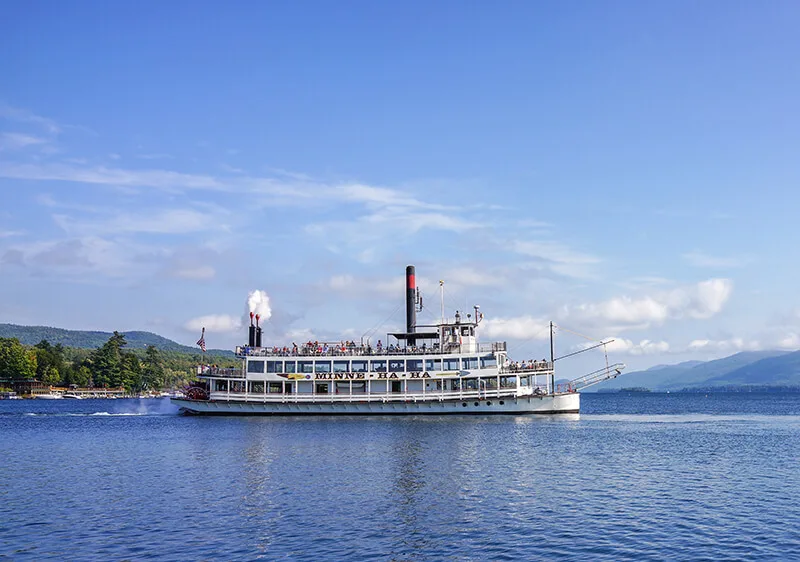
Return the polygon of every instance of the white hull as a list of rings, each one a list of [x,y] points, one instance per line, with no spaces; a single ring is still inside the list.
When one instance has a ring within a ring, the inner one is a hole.
[[[410,415],[439,414],[579,414],[580,398],[579,393],[570,393],[544,396],[525,396],[521,397],[459,400],[392,401],[312,402],[268,402],[212,400],[191,400],[183,398],[173,398],[172,402],[179,406],[182,412],[190,414],[247,415],[385,415],[401,414]]]

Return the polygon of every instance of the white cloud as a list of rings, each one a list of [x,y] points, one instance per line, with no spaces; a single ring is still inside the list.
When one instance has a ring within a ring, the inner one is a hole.
[[[778,340],[777,345],[779,349],[795,350],[800,349],[800,334],[793,332],[788,333]]]
[[[720,340],[696,339],[690,342],[687,349],[691,352],[732,353],[742,351],[755,351],[764,349],[764,346],[757,340],[750,340],[738,337],[732,337],[732,338]]]
[[[19,108],[12,107],[4,104],[0,104],[0,118],[20,123],[29,123],[34,125],[51,135],[55,135],[61,132],[61,127],[55,121],[35,114],[27,110]]]
[[[602,261],[597,257],[575,251],[563,244],[552,240],[518,240],[511,243],[511,250],[517,253],[541,262],[554,272],[569,277],[584,278],[591,275],[592,266]]]
[[[211,314],[191,319],[184,324],[184,328],[190,331],[194,331],[199,332],[202,328],[206,328],[210,332],[234,332],[242,329],[242,323],[241,319],[230,315],[222,314]]]
[[[56,272],[60,275],[74,275],[85,276],[87,272],[112,277],[126,277],[145,268],[143,263],[134,264],[131,258],[142,255],[144,249],[131,243],[124,243],[95,236],[88,236],[54,241],[41,241],[15,245],[7,249],[0,260],[0,265],[5,264],[24,267],[38,274],[45,271]]]
[[[730,257],[712,256],[699,251],[692,251],[681,256],[692,266],[706,268],[735,268],[742,267],[751,262],[751,259],[743,257]]]
[[[216,274],[216,270],[211,265],[199,265],[195,266],[187,265],[181,265],[169,273],[173,277],[196,280],[205,280],[214,278]]]
[[[549,321],[541,318],[536,318],[529,315],[524,316],[503,318],[485,318],[479,327],[482,334],[491,339],[508,338],[523,340],[529,340],[533,339],[544,340],[549,338]]]
[[[668,353],[670,350],[670,345],[665,341],[652,341],[645,338],[637,343],[629,339],[621,338],[613,338],[608,338],[603,341],[610,341],[606,346],[607,351],[617,353],[622,353],[636,356],[641,355],[654,355]]]
[[[18,150],[29,146],[47,144],[49,140],[38,136],[21,133],[7,132],[3,133],[0,133],[0,151],[9,150]]]
[[[565,316],[577,318],[581,322],[605,326],[616,326],[621,329],[645,328],[655,324],[661,324],[667,320],[687,317],[706,320],[720,312],[732,293],[733,285],[729,279],[711,279],[691,286],[680,287],[672,290],[659,292],[653,295],[633,298],[627,296],[617,297],[598,303],[584,304],[565,309]]]
[[[183,234],[215,230],[227,230],[228,228],[218,213],[204,212],[191,209],[169,209],[153,212],[138,212],[134,214],[128,214],[120,213],[110,219],[96,220],[81,220],[74,217],[62,214],[53,214],[53,220],[66,232],[72,234],[113,234],[132,233],[155,234]]]

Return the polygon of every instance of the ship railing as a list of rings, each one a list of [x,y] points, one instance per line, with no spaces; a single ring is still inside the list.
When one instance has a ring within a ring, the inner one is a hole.
[[[544,361],[536,361],[517,364],[512,363],[505,366],[500,369],[500,373],[504,374],[511,373],[526,373],[545,372],[549,372],[553,370],[553,363],[548,361],[542,360]]]
[[[502,399],[529,396],[544,396],[544,393],[537,394],[530,391],[520,392],[516,389],[501,388],[497,389],[465,390],[461,391],[432,391],[423,393],[373,392],[359,392],[335,394],[315,393],[256,393],[216,391],[211,393],[211,398],[215,400],[233,399],[240,401],[296,403],[331,402],[428,402],[447,400],[475,400]]]
[[[207,376],[216,376],[230,378],[245,378],[245,375],[242,369],[238,368],[222,368],[205,365],[198,367],[197,372],[198,375]]]
[[[587,374],[572,380],[568,383],[570,387],[578,391],[593,385],[619,376],[626,367],[625,363],[618,363],[613,365],[603,367]]]
[[[321,345],[314,347],[303,346],[295,348],[281,347],[261,347],[237,346],[235,352],[237,356],[262,357],[326,357],[349,356],[407,356],[434,355],[467,352],[467,345],[446,344],[443,348],[437,343],[431,346],[426,345],[409,347],[389,346],[376,347],[359,345],[353,346],[342,345],[330,346]],[[495,342],[491,343],[478,344],[477,351],[469,351],[477,353],[485,353],[506,351],[506,342]]]

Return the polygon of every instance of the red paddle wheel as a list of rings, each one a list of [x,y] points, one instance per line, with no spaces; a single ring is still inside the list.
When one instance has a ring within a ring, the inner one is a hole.
[[[185,391],[185,395],[188,399],[195,400],[209,400],[209,395],[205,388],[198,386],[189,386]]]

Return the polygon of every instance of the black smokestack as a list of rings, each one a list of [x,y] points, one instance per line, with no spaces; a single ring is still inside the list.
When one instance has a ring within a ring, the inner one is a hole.
[[[256,347],[260,348],[262,345],[262,330],[259,325],[260,314],[256,314],[255,319],[256,317]]]
[[[249,333],[248,344],[251,348],[256,346],[256,331],[255,327],[253,323],[254,313],[250,311],[250,320]]]
[[[408,334],[415,333],[416,325],[416,293],[415,268],[412,264],[406,267],[406,323],[407,321],[406,331]],[[415,345],[415,339],[409,338],[407,342],[411,345]]]

